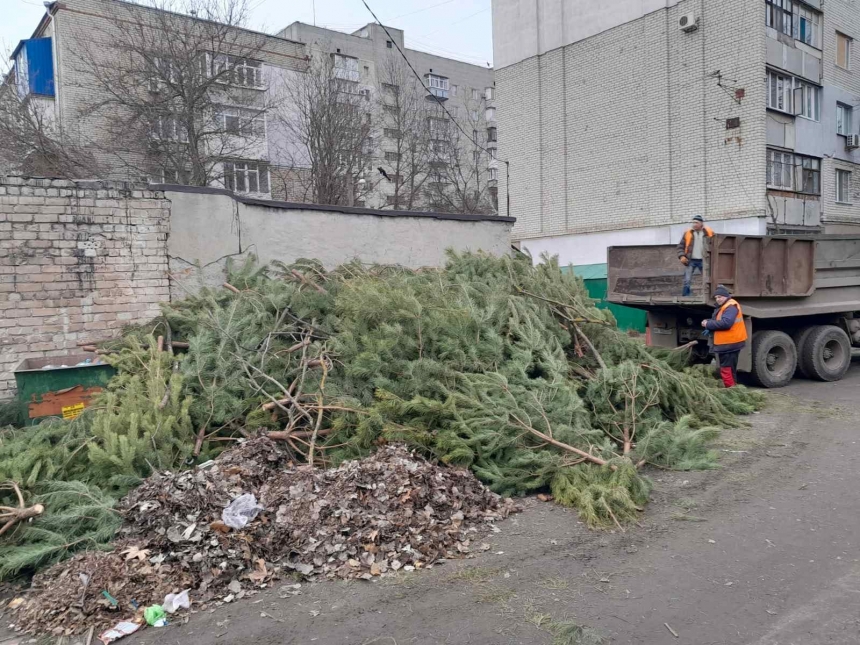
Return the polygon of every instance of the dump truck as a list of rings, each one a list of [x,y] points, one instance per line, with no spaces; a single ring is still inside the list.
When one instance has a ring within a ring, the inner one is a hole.
[[[851,365],[852,349],[860,347],[860,236],[840,235],[799,236],[780,235],[764,236],[717,234],[708,241],[701,276],[695,276],[691,296],[682,296],[684,270],[674,245],[609,247],[607,254],[607,301],[646,310],[648,319],[646,336],[650,345],[668,348],[689,345],[696,360],[710,361],[710,347],[700,321],[711,316],[715,303],[713,294],[718,285],[725,285],[742,306],[749,339],[739,358],[739,371],[749,373],[756,384],[768,388],[784,387],[797,375],[821,381],[841,380]]]

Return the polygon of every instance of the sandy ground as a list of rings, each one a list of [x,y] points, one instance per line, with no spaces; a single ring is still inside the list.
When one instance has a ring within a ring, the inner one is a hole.
[[[588,531],[572,511],[535,500],[525,501],[526,510],[499,525],[500,532],[488,537],[492,549],[473,558],[373,582],[302,584],[300,595],[280,599],[277,589],[190,617],[186,624],[148,630],[122,641],[130,645],[306,644],[395,645],[418,644],[566,644],[592,641],[552,640],[561,626],[573,623],[588,626],[609,642],[622,644],[769,645],[860,644],[860,489],[856,470],[860,461],[860,364],[856,362],[846,380],[831,385],[797,380],[789,388],[769,393],[769,408],[750,418],[751,427],[727,431],[720,442],[722,469],[696,473],[652,472],[655,494],[640,522],[623,533]]]

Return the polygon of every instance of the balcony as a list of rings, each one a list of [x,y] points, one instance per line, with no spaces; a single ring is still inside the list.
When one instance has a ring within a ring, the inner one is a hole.
[[[428,90],[427,100],[434,101],[447,101],[449,97],[449,91],[445,89],[430,87]]]
[[[426,74],[424,78],[428,93],[426,99],[434,101],[447,101],[449,97],[449,79],[435,74]]]

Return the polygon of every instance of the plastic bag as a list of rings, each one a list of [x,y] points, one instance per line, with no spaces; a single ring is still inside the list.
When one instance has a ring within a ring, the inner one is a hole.
[[[179,609],[190,609],[190,605],[189,590],[185,590],[177,594],[167,594],[162,605],[165,611],[170,614],[174,613]]]
[[[162,626],[166,623],[165,616],[165,609],[160,605],[153,605],[146,608],[144,612],[144,617],[148,625],[153,626]]]
[[[99,635],[99,640],[106,645],[136,632],[141,628],[141,624],[128,621],[122,621],[109,630],[107,630]]]
[[[253,494],[243,494],[232,501],[222,512],[222,521],[229,527],[235,529],[242,529],[257,516],[263,507],[258,505],[256,498]]]

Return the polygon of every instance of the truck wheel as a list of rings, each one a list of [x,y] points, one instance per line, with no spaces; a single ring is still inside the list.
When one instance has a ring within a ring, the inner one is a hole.
[[[813,325],[801,328],[792,335],[797,351],[798,360],[797,361],[797,370],[795,376],[799,375],[805,378],[810,379],[814,377],[804,368],[804,363],[803,358],[805,351],[806,342],[810,334],[817,327]]]
[[[786,333],[774,330],[765,330],[753,333],[752,346],[752,367],[751,376],[757,385],[767,388],[775,388],[784,387],[792,380],[797,364],[797,351],[794,341]]]
[[[814,328],[806,339],[800,358],[803,370],[811,378],[823,381],[836,381],[842,379],[849,368],[851,360],[851,343],[845,331],[834,325],[822,325]]]

